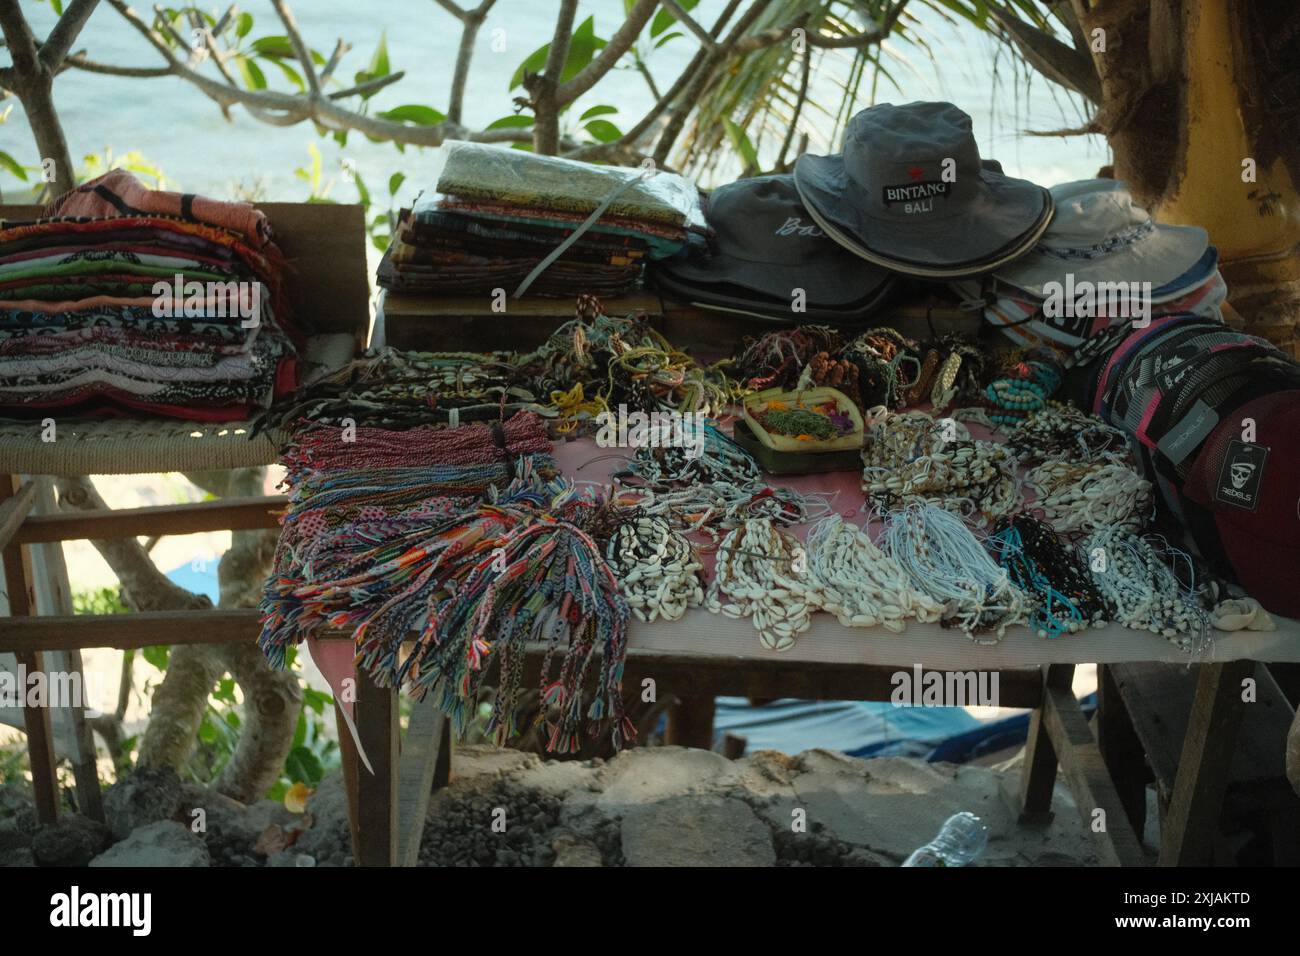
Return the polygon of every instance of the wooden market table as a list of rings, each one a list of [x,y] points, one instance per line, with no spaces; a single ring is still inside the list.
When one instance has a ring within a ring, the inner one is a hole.
[[[1157,636],[1110,626],[1048,642],[1017,626],[997,646],[977,646],[958,631],[910,622],[902,635],[879,629],[847,629],[822,612],[786,654],[763,649],[750,622],[694,610],[677,623],[632,624],[624,686],[635,689],[646,676],[655,679],[657,692],[696,702],[723,695],[838,700],[889,700],[899,671],[996,672],[1000,706],[1032,708],[1024,768],[1013,801],[1024,824],[1040,822],[1050,814],[1058,763],[1106,864],[1149,864],[1137,832],[1145,805],[1144,761],[1165,778],[1168,798],[1158,863],[1167,865],[1208,863],[1234,753],[1252,745],[1241,732],[1248,711],[1240,693],[1243,680],[1270,681],[1265,663],[1300,663],[1300,622],[1277,619],[1278,631],[1218,634],[1211,655],[1194,659]],[[31,482],[0,482],[0,542],[14,615],[0,620],[0,648],[40,667],[40,652],[256,640],[261,616],[255,609],[223,609],[72,617],[68,603],[37,610],[29,561],[35,549],[66,540],[276,526],[283,499],[232,500],[118,512],[31,514],[38,492]],[[356,856],[361,865],[414,864],[431,792],[449,778],[452,756],[448,724],[429,702],[415,707],[403,737],[396,693],[357,673],[353,720],[373,773],[362,767],[348,730],[340,726]],[[1157,751],[1141,719],[1122,719],[1149,687],[1130,671],[1155,662],[1187,666],[1196,675],[1194,697],[1185,722]],[[95,441],[57,449],[0,440],[2,474],[83,474]],[[47,714],[28,714],[33,778],[43,821],[56,812],[58,796]],[[267,448],[256,449],[256,460],[194,463],[188,448],[149,446],[123,472],[245,465],[272,460]],[[1084,663],[1099,663],[1100,716],[1096,735],[1071,692],[1074,667]],[[401,346],[427,348],[447,339],[423,323],[403,326]],[[696,339],[722,341],[727,329],[691,322]],[[687,728],[682,738],[707,739],[710,719]],[[1095,809],[1105,810],[1106,828],[1099,832],[1091,826]],[[913,320],[933,327],[935,317],[925,312]],[[529,654],[534,669],[540,665],[541,648]],[[337,644],[348,636],[335,634],[322,642]],[[602,478],[590,468],[579,476]]]

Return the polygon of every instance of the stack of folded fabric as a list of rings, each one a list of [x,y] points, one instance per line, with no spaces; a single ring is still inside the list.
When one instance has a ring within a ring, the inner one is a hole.
[[[284,262],[265,216],[249,204],[216,201],[192,195],[148,189],[126,171],[115,170],[60,197],[37,221],[0,221],[0,413],[23,417],[59,412],[84,415],[145,413],[205,421],[240,420],[295,387],[301,335],[291,323],[282,276]]]
[[[828,156],[800,155],[794,170],[794,181],[803,204],[818,226],[833,240],[863,260],[892,271],[921,278],[956,279],[988,273],[1028,252],[1047,228],[1053,213],[1052,197],[1042,186],[1003,175],[998,164],[982,161],[968,114],[948,102],[918,102],[899,106],[884,103],[861,111],[850,120],[841,154]]]
[[[746,179],[719,188],[708,196],[706,215],[714,237],[706,254],[669,258],[652,264],[649,271],[656,286],[671,297],[704,308],[788,321],[823,322],[842,326],[860,324],[879,311],[894,281],[888,272],[863,261],[831,240],[802,207],[792,175],[770,175]]]
[[[957,293],[983,310],[984,318],[1017,344],[1032,347],[1048,345],[1069,350],[1113,324],[1146,320],[1159,315],[1191,313],[1217,320],[1228,289],[1217,269],[1218,256],[1203,228],[1155,223],[1144,209],[1135,205],[1125,183],[1113,180],[1087,180],[1051,187],[1057,214],[1033,251],[996,271],[990,278],[952,283]]]
[[[410,212],[404,212],[379,268],[378,283],[393,291],[454,295],[489,293],[499,288],[520,294],[527,288],[542,296],[615,295],[635,287],[646,259],[675,255],[691,241],[702,242],[706,229],[696,187],[677,175],[597,166],[504,148],[457,142],[443,147],[443,163],[434,193],[421,195]]]

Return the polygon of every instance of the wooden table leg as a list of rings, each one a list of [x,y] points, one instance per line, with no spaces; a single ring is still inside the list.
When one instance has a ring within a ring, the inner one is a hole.
[[[1145,827],[1147,786],[1150,776],[1141,742],[1135,730],[1119,690],[1112,667],[1098,664],[1098,694],[1097,739],[1099,748],[1106,766],[1137,837],[1140,841]]]
[[[357,808],[357,786],[360,764],[355,743],[342,710],[342,706],[336,698],[334,703],[336,728],[340,749],[340,767],[344,783],[347,807],[352,852],[354,861],[360,860]]]
[[[417,863],[430,797],[433,791],[446,783],[450,765],[450,723],[430,700],[426,699],[414,705],[400,755],[398,803],[399,807],[398,864],[405,867],[414,867]]]
[[[86,715],[85,702],[74,700],[61,707],[57,724],[62,731],[64,751],[71,759],[78,811],[93,820],[105,822],[98,772],[97,753],[92,729]],[[37,596],[37,608],[40,613],[67,616],[75,614],[70,583],[61,541],[29,545]],[[80,648],[49,653],[46,660],[53,667],[70,675],[76,675],[84,692],[85,675]],[[47,515],[57,513],[53,481],[50,477],[37,478],[37,499],[32,514]]]
[[[711,750],[713,743],[713,726],[716,708],[714,697],[684,697],[677,705],[668,711],[665,744]]]
[[[354,712],[360,745],[373,768],[373,774],[358,762],[356,770],[357,790],[357,864],[363,866],[392,866],[397,864],[398,844],[398,775],[400,736],[398,701],[395,689],[378,687],[366,673],[359,671],[357,675],[357,698]]]
[[[1232,757],[1245,706],[1242,697],[1242,681],[1254,674],[1256,664],[1252,660],[1200,665],[1197,685],[1170,803],[1162,828],[1161,846],[1158,863],[1162,866],[1210,865]]]
[[[1045,702],[1032,711],[1021,778],[1017,811],[1021,823],[1044,824],[1054,819],[1051,806],[1057,771],[1058,759],[1045,723]],[[1047,688],[1072,689],[1074,665],[1048,665],[1044,678],[1045,697]]]
[[[33,783],[33,793],[38,819],[42,824],[56,822],[59,812],[59,795],[50,707],[28,706],[24,699],[24,719]],[[16,544],[9,544],[0,555],[11,617],[24,617],[34,613],[34,602],[30,557],[24,547]],[[43,655],[38,651],[23,651],[15,654],[20,670],[30,674],[44,670]],[[18,476],[0,476],[0,503],[19,495],[22,488]]]

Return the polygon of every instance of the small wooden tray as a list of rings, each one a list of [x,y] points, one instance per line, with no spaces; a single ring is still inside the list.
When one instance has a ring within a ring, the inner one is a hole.
[[[742,407],[744,418],[754,436],[765,446],[777,452],[799,454],[814,454],[843,451],[860,452],[864,441],[864,424],[860,413],[855,404],[843,393],[830,387],[819,386],[801,391],[789,391],[778,388],[770,389],[745,397]],[[826,440],[801,441],[792,436],[772,434],[762,427],[753,413],[765,409],[771,402],[779,402],[795,408],[834,402],[838,410],[848,416],[853,424],[853,431],[846,435]]]

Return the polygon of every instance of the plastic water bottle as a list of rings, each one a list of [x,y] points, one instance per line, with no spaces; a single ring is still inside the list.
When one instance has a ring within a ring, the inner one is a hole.
[[[963,867],[977,859],[987,846],[987,829],[978,817],[971,813],[963,811],[952,816],[945,822],[937,836],[930,842],[914,851],[903,863],[904,867]]]

